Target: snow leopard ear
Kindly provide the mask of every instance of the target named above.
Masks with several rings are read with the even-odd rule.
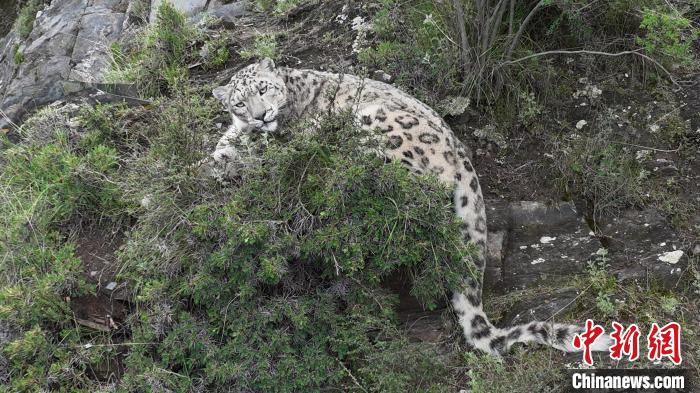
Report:
[[[229,99],[230,91],[230,87],[228,86],[221,86],[214,88],[212,92],[214,97],[221,101],[225,103]]]
[[[266,58],[262,59],[258,64],[258,69],[264,71],[274,71],[275,67],[275,65],[272,59],[266,57]]]

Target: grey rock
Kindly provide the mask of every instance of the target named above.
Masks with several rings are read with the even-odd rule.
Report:
[[[510,224],[509,239],[503,253],[504,257],[502,264],[502,277],[499,287],[505,291],[528,288],[541,281],[556,280],[563,276],[579,273],[585,270],[591,258],[601,246],[597,238],[591,235],[590,230],[580,217],[572,203],[564,203],[549,205],[538,202],[523,201],[510,204]]]
[[[248,1],[240,0],[232,3],[225,4],[215,7],[210,6],[209,10],[213,16],[221,18],[225,21],[233,22],[238,18],[245,16],[250,15],[249,5]]]
[[[205,12],[197,14],[190,18],[190,23],[197,23],[207,14],[221,21],[222,26],[230,29],[235,27],[239,19],[246,16],[251,15],[248,2],[244,0],[240,0],[235,2],[227,4],[222,4],[218,2],[213,2],[210,4]]]
[[[676,285],[684,268],[687,264],[687,257],[684,251],[684,245],[676,232],[670,225],[659,211],[652,209],[641,211],[629,211],[601,226],[599,230],[609,250],[610,268],[621,280],[637,279],[642,280],[652,279],[666,287],[672,287]]]
[[[573,304],[579,293],[577,289],[572,287],[567,287],[556,290],[552,293],[547,293],[529,301],[523,301],[514,305],[502,319],[505,326],[527,323],[533,321],[539,320],[541,321],[548,320],[560,314]]]
[[[99,6],[87,7],[81,19],[81,23],[72,55],[75,64],[68,79],[91,82],[100,81],[99,77],[107,70],[109,65],[108,48],[107,43],[113,42],[121,35],[126,17],[126,13],[118,12],[113,12],[109,9]]]
[[[182,12],[186,16],[192,16],[197,14],[204,10],[207,4],[207,0],[169,0],[175,9],[177,9]],[[163,0],[151,0],[150,22],[153,23],[156,19],[158,10]]]
[[[667,222],[661,213],[652,209],[641,211],[630,210],[602,225],[594,234],[578,214],[574,205],[570,203],[549,205],[539,202],[524,201],[511,203],[500,201],[487,201],[489,236],[487,247],[488,266],[485,275],[485,287],[504,293],[516,289],[526,289],[586,271],[591,260],[606,262],[608,271],[620,280],[653,280],[666,287],[675,287],[688,261],[687,253],[695,251],[684,247],[679,236]],[[597,252],[603,248],[608,250],[604,257]]]
[[[65,0],[54,1],[38,14],[33,30],[25,41],[21,41],[13,32],[0,41],[0,107],[11,120],[18,122],[26,112],[61,98],[68,92],[63,89],[65,81],[95,82],[100,80],[109,63],[109,45],[123,33],[129,0]],[[13,58],[15,45],[24,54],[24,61],[20,64],[15,64]],[[6,127],[9,121],[3,118],[0,122],[0,128]]]
[[[652,171],[659,174],[663,176],[672,176],[678,174],[679,170],[673,161],[665,159],[656,159],[652,164],[651,172]]]
[[[387,83],[391,83],[393,79],[393,77],[382,70],[377,70],[372,73],[372,79],[383,82]]]

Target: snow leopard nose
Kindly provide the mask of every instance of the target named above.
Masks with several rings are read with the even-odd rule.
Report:
[[[264,121],[265,118],[268,112],[268,110],[265,110],[265,111],[257,113],[254,117],[256,121],[257,120]]]

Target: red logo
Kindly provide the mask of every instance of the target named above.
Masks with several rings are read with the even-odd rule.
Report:
[[[661,328],[655,323],[653,323],[647,339],[648,339],[648,356],[649,360],[660,360],[664,357],[667,357],[676,365],[680,364],[682,360],[680,348],[680,325],[675,322],[671,322]]]
[[[610,335],[616,341],[610,348],[610,357],[616,360],[620,360],[623,354],[628,356],[630,361],[634,361],[638,359],[639,355],[639,342],[640,332],[638,326],[634,324],[630,325],[625,331],[624,326],[616,322],[611,322],[615,332]]]
[[[655,323],[652,324],[649,334],[647,335],[648,359],[652,361],[661,360],[665,357],[677,365],[682,362],[680,343],[681,326],[675,322],[671,322],[662,327]],[[631,362],[637,360],[640,354],[639,341],[641,334],[639,327],[635,324],[631,324],[626,330],[621,323],[612,322],[614,332],[610,335],[614,342],[609,348],[611,359],[620,360],[626,355]],[[593,363],[591,348],[595,342],[605,331],[603,327],[595,324],[592,320],[587,319],[585,331],[573,337],[573,348],[583,351],[583,362],[590,367]]]
[[[583,333],[575,335],[573,339],[573,344],[574,348],[579,349],[583,349],[584,351],[583,359],[584,363],[590,366],[593,362],[590,347],[595,341],[598,337],[604,333],[604,330],[602,326],[596,325],[594,323],[590,318],[586,322],[586,329]]]

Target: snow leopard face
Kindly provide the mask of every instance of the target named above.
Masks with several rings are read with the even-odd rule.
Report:
[[[214,97],[222,101],[232,116],[234,124],[240,131],[247,132],[258,130],[266,132],[272,132],[278,129],[280,119],[284,117],[288,92],[284,81],[276,72],[274,63],[271,59],[267,58],[248,66],[237,72],[227,85],[218,87],[213,90]]]

